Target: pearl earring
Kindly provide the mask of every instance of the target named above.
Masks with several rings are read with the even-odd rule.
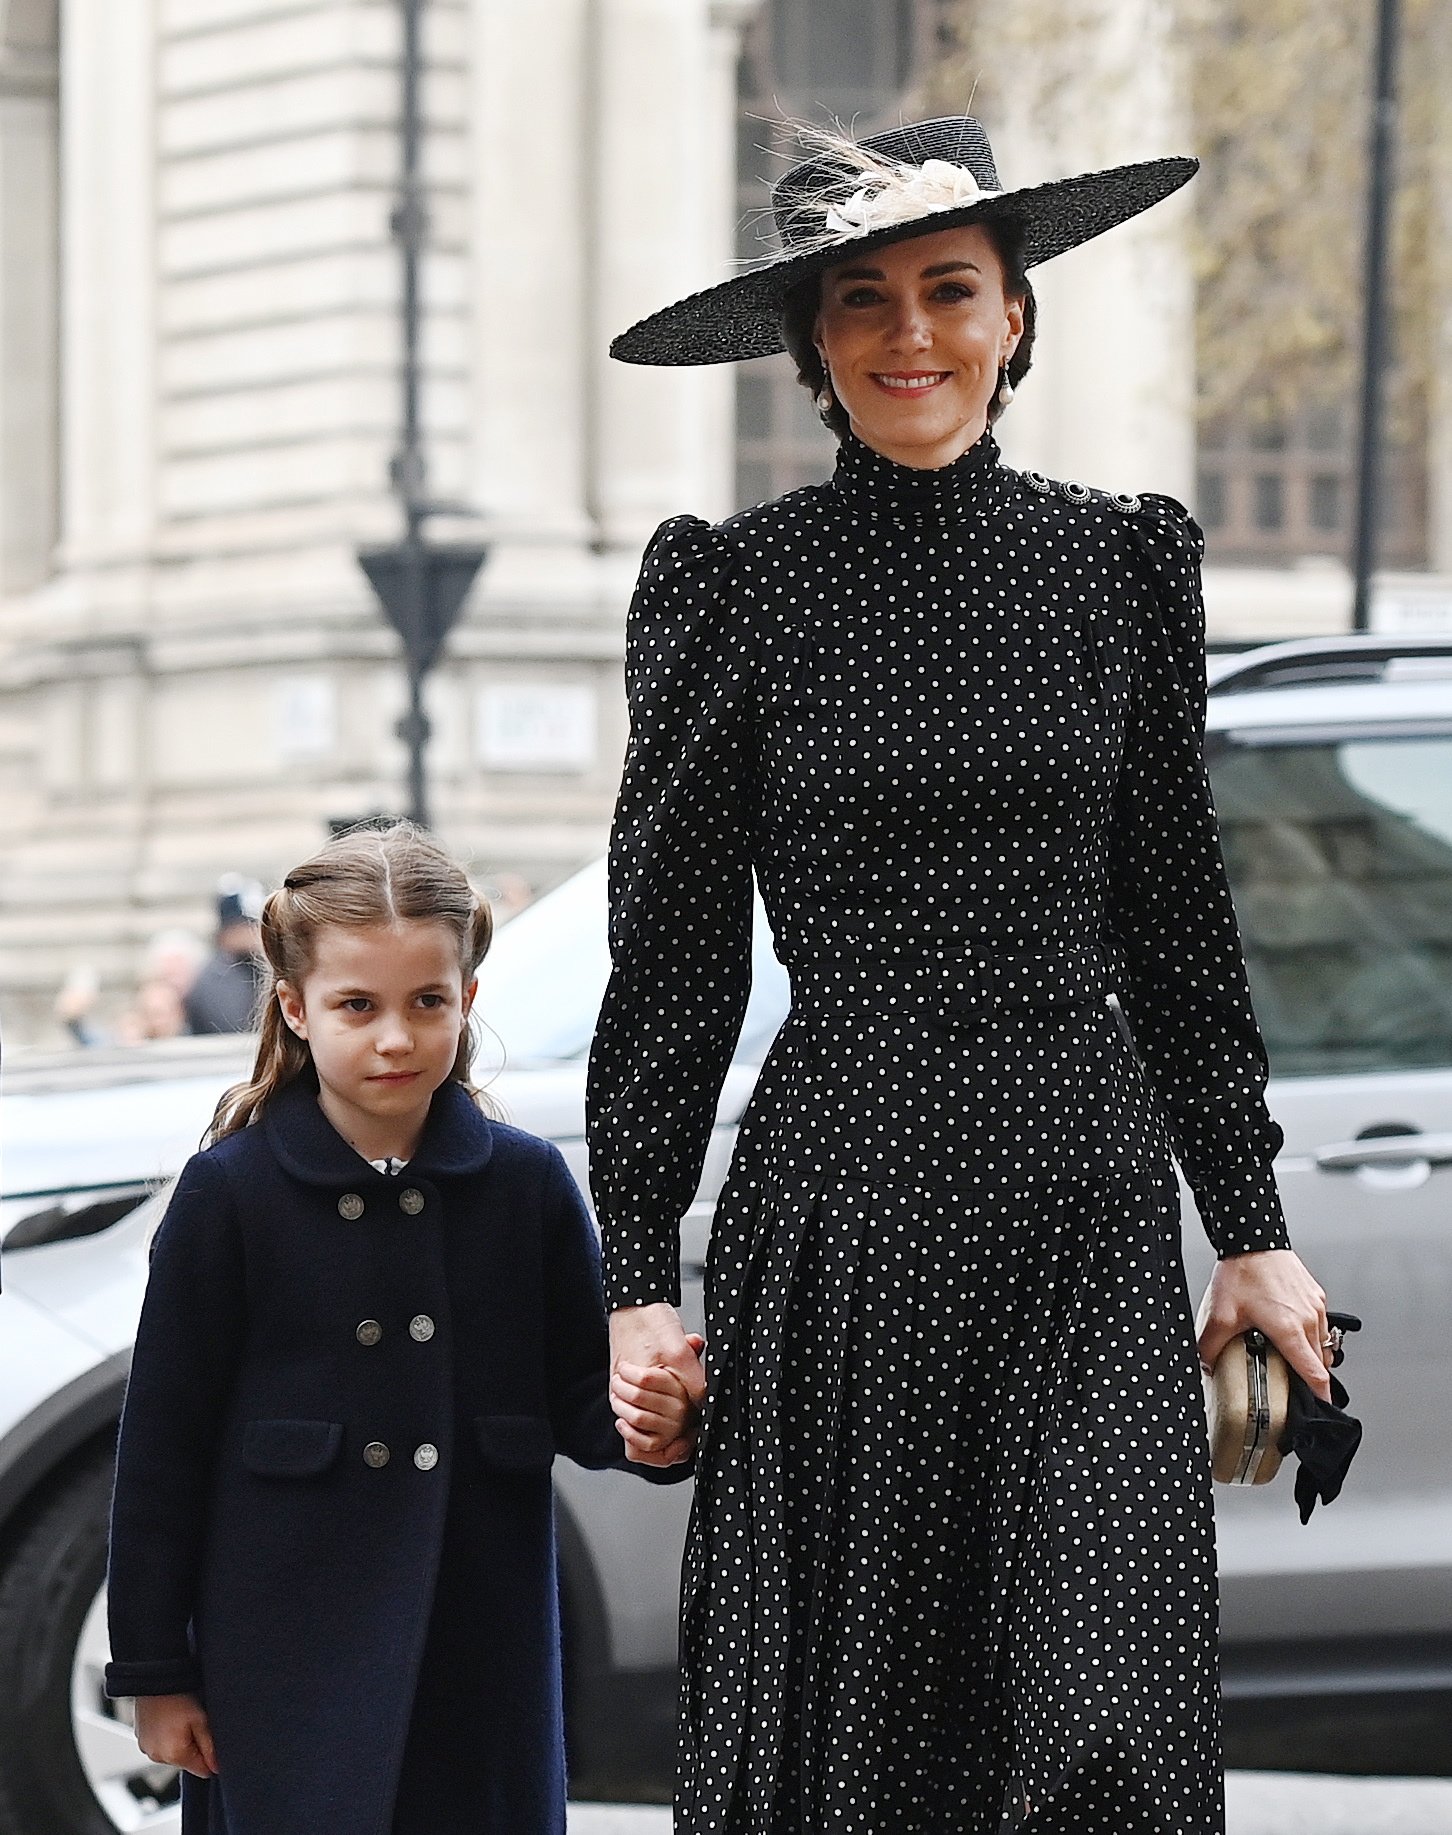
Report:
[[[824,367],[824,378],[823,385],[814,398],[816,407],[820,416],[824,419],[829,415],[835,405],[835,398],[830,387],[830,373]]]
[[[1001,366],[1000,375],[1000,385],[997,395],[998,404],[1005,409],[1012,401],[1015,393],[1012,383],[1009,378],[1007,362]]]

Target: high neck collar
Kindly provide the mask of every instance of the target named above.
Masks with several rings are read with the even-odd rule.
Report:
[[[915,468],[890,459],[848,432],[842,439],[831,486],[851,510],[904,523],[947,523],[963,520],[981,505],[998,469],[999,449],[990,431],[986,430],[976,443],[948,465],[936,468]]]

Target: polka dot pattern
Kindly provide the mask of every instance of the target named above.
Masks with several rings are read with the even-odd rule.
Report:
[[[678,1299],[678,1226],[694,1192],[747,995],[753,871],[793,984],[793,1009],[759,1078],[717,1210],[707,1271],[708,1397],[683,1585],[681,1751],[676,1827],[686,1835],[1033,1830],[1204,1835],[1221,1827],[1208,1466],[1170,1153],[1178,1154],[1220,1254],[1286,1245],[1270,1164],[1279,1146],[1201,754],[1204,696],[1199,530],[1170,498],[1118,498],[1008,470],[988,435],[950,468],[909,471],[849,439],[833,479],[711,527],[690,517],[664,524],[648,549],[627,632],[632,737],[610,851],[612,975],[592,1055],[588,1126],[611,1306]],[[1105,998],[1117,992],[1134,1044]]]

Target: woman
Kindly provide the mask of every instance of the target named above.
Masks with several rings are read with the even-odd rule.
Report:
[[[1042,1830],[1201,1835],[1221,1828],[1210,1478],[1170,1148],[1183,1163],[1219,1260],[1203,1360],[1251,1323],[1264,1327],[1318,1394],[1327,1394],[1324,1294],[1290,1250],[1270,1168],[1281,1137],[1262,1104],[1267,1062],[1253,1016],[1201,758],[1204,686],[1198,528],[1172,499],[1116,497],[1006,469],[988,428],[1029,368],[1035,305],[1025,269],[1127,219],[1187,181],[1195,162],[1168,159],[1016,192],[1001,189],[982,127],[967,116],[821,147],[774,189],[783,258],[642,321],[613,350],[633,362],[706,362],[789,350],[842,446],[834,478],[711,527],[691,517],[667,522],[649,547],[628,625],[632,739],[612,841],[612,977],[592,1057],[591,1150],[616,1357],[693,1374],[678,1318],[677,1224],[692,1196],[747,995],[753,869],[794,988],[792,1011],[759,1080],[715,1220],[707,1279],[709,1388],[684,1581],[678,1830],[694,1835]],[[617,1412],[629,1421],[634,1391],[616,1377]]]

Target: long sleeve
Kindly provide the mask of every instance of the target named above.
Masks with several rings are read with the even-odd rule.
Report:
[[[562,1156],[552,1147],[546,1203],[545,1278],[548,1311],[549,1403],[557,1450],[585,1468],[622,1470],[657,1484],[675,1484],[693,1475],[694,1460],[670,1467],[653,1467],[633,1462],[626,1456],[609,1397],[610,1346],[601,1282],[600,1252],[586,1205]]]
[[[1271,1166],[1283,1139],[1264,1103],[1268,1062],[1252,1005],[1203,753],[1206,701],[1200,531],[1183,507],[1167,497],[1148,497],[1132,525],[1141,570],[1147,561],[1153,592],[1136,695],[1130,714],[1110,833],[1108,893],[1111,926],[1122,965],[1120,1000],[1209,1237],[1219,1256],[1290,1246]]]
[[[726,539],[697,518],[676,518],[660,527],[647,550],[627,624],[626,677],[632,729],[610,845],[610,941],[613,967],[591,1054],[587,1103],[592,1188],[602,1233],[606,1301],[612,1307],[680,1299],[678,1225],[695,1194],[722,1085],[741,1026],[750,986],[751,888],[749,801],[751,664],[749,641],[729,601],[730,554]]]
[[[183,1170],[155,1242],[121,1424],[111,1522],[108,1600],[112,1660],[106,1671],[106,1691],[115,1697],[196,1691],[200,1678],[188,1637],[200,1571],[218,1430],[240,1354],[245,1318],[244,1275],[239,1235],[223,1175],[205,1154],[198,1154]]]

